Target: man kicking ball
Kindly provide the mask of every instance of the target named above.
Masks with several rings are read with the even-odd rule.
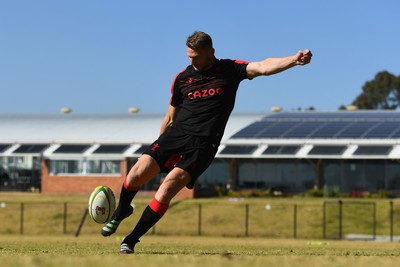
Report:
[[[186,39],[187,55],[191,64],[178,74],[172,83],[170,105],[161,125],[160,136],[143,154],[132,168],[123,183],[118,206],[109,222],[104,225],[101,232],[103,236],[110,236],[116,231],[121,221],[131,215],[133,211],[131,203],[140,187],[161,172],[168,173],[152,200],[148,205],[131,233],[125,237],[120,246],[120,253],[127,254],[134,253],[134,248],[144,234],[161,219],[167,210],[171,199],[184,187],[193,188],[197,178],[205,171],[212,162],[216,154],[229,117],[233,109],[237,90],[241,81],[246,79],[275,74],[296,66],[310,63],[312,56],[311,50],[301,50],[293,55],[280,58],[269,58],[256,62],[248,62],[240,60],[216,59],[211,37],[204,32],[196,31]]]

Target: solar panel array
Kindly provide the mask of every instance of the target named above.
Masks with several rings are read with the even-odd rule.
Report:
[[[99,147],[94,151],[93,150],[93,154],[117,154],[125,152],[129,147],[128,143],[124,145],[102,145]]]
[[[355,152],[354,151],[354,155],[388,155],[392,149],[393,147],[388,145],[384,146],[362,145],[364,146],[359,146]]]
[[[339,111],[337,112],[312,112],[278,113],[271,114],[241,130],[232,136],[232,138],[322,138],[352,139],[362,138],[366,139],[377,138],[400,138],[400,112],[388,111]]]
[[[12,146],[8,144],[0,144],[0,153],[4,152],[6,150]]]
[[[58,154],[61,153],[67,153],[65,154],[72,153],[82,153],[87,150],[90,146],[91,145],[89,145],[70,144],[66,145],[62,145],[53,152],[54,153]]]
[[[266,155],[292,155],[296,154],[301,147],[300,145],[269,145],[266,150],[261,154]]]
[[[141,154],[147,150],[150,145],[151,144],[143,144],[145,145],[140,145],[142,146],[138,148],[134,153],[137,154]]]
[[[221,152],[221,154],[251,154],[259,147],[256,145],[245,145],[247,146],[239,145],[227,145]]]
[[[315,145],[309,152],[308,154],[311,155],[342,155],[343,153],[347,148],[347,146],[341,145],[336,146],[332,145]]]
[[[21,146],[16,149],[13,153],[18,154],[31,153],[35,154],[36,153],[40,153],[44,151],[45,149],[49,147],[49,145],[45,144],[22,144]]]
[[[109,144],[102,144],[91,153],[93,154],[122,154],[130,148],[130,144],[115,144],[117,145]],[[14,154],[39,154],[43,152],[52,145],[50,144],[21,144],[18,148],[11,152]],[[52,153],[57,154],[80,154],[84,152],[92,146],[88,144],[63,144]],[[133,154],[142,154],[149,146],[149,144],[146,144],[139,147]],[[7,144],[0,144],[0,153],[4,152],[13,145]]]

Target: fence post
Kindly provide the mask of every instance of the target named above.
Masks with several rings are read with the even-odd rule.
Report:
[[[198,235],[201,236],[202,234],[202,206],[201,202],[198,206]]]
[[[394,213],[393,202],[394,201],[390,201],[390,241],[393,242],[393,228],[394,216],[393,211]]]
[[[79,225],[78,226],[78,227],[75,233],[75,237],[78,237],[83,226],[85,220],[89,211],[89,209],[87,208],[85,208],[84,212]]]
[[[63,233],[66,234],[67,232],[67,202],[65,202],[64,205],[64,212],[63,221],[64,219],[63,224]]]
[[[339,200],[339,239],[342,240],[342,227],[343,211],[343,201],[341,200]]]
[[[323,239],[326,239],[326,204],[327,204],[325,200],[323,203]]]
[[[248,234],[249,220],[249,204],[246,204],[245,207],[245,235],[247,238]]]
[[[376,204],[374,201],[373,206],[373,239],[376,240]]]
[[[298,238],[297,237],[297,204],[294,204],[294,239]]]
[[[24,204],[25,203],[21,202],[20,211],[20,232],[21,236],[23,233],[24,224],[23,226],[24,217]]]

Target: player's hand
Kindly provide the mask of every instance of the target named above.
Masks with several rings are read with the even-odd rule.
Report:
[[[312,54],[310,50],[300,50],[296,55],[297,60],[296,63],[296,64],[301,65],[305,65],[311,62]]]

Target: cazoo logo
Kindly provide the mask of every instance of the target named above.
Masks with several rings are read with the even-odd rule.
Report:
[[[222,88],[218,88],[214,89],[215,88],[212,88],[208,89],[198,90],[188,93],[187,97],[191,100],[193,100],[199,98],[203,98],[212,96],[216,95],[220,95],[223,93],[223,89]]]

